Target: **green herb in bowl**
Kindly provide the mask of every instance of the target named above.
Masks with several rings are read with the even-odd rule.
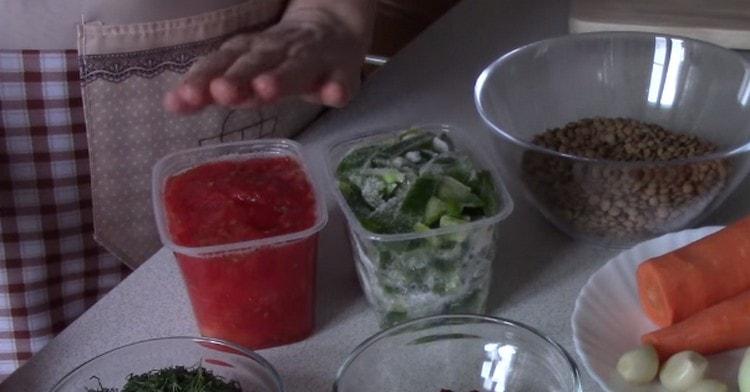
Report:
[[[100,381],[97,389],[86,388],[85,392],[243,392],[237,381],[227,381],[201,366],[189,368],[181,366],[176,366],[155,370],[137,375],[131,374],[123,387],[119,390],[115,388],[103,387]]]
[[[80,364],[65,375],[51,388],[50,392],[140,392],[145,391],[162,392],[285,392],[280,377],[272,365],[259,355],[249,350],[230,342],[207,337],[173,336],[147,339],[126,344],[98,355]]]

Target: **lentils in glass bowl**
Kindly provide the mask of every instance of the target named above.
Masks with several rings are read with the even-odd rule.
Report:
[[[521,188],[526,198],[553,224],[568,235],[604,246],[623,247],[696,224],[725,200],[748,173],[750,166],[750,72],[742,56],[727,49],[693,39],[648,33],[593,33],[566,36],[533,43],[506,54],[487,67],[477,80],[474,100],[485,123],[495,131],[501,141],[497,153],[502,174]]]
[[[659,163],[682,159],[699,157],[715,152],[718,146],[697,136],[672,132],[656,125],[627,119],[594,118],[570,123],[564,127],[551,129],[534,137],[533,143],[559,152],[570,153],[596,159],[609,159],[620,162],[654,162],[640,167],[623,167],[591,165],[589,172],[583,172],[579,166],[535,152],[528,152],[522,159],[523,182],[542,202],[554,209],[577,230],[600,236],[612,236],[624,239],[637,238],[640,232],[656,231],[683,217],[692,215],[689,210],[716,197],[726,185],[728,162],[722,159],[663,167]]]

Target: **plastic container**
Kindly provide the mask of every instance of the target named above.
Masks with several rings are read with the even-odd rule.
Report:
[[[513,204],[503,182],[482,152],[470,144],[464,134],[449,126],[441,125],[421,125],[378,131],[336,144],[329,150],[328,175],[336,199],[348,222],[349,234],[359,279],[365,295],[378,314],[381,327],[387,327],[406,320],[431,315],[446,313],[480,313],[484,311],[491,281],[491,270],[497,244],[495,240],[495,227],[512,212]],[[340,162],[349,152],[360,147],[393,138],[410,127],[447,134],[456,146],[456,151],[466,152],[477,168],[487,170],[491,175],[498,207],[494,214],[471,222],[455,226],[438,228],[427,231],[398,234],[378,234],[364,228],[340,191],[336,177],[336,172]]]
[[[381,332],[363,342],[348,357],[340,368],[333,388],[333,392],[427,391],[436,392],[447,390],[456,392],[491,391],[581,392],[579,372],[575,363],[562,347],[538,331],[517,322],[492,317],[473,315],[441,315],[414,320]]]
[[[317,254],[318,233],[328,220],[323,199],[304,162],[299,145],[293,141],[278,139],[264,139],[254,141],[226,144],[182,151],[166,156],[155,165],[153,172],[153,199],[158,229],[163,244],[174,251],[186,285],[201,334],[232,341],[253,349],[275,346],[300,340],[310,335],[314,327],[315,299],[315,269]],[[165,187],[169,178],[199,166],[221,162],[239,162],[287,156],[299,164],[314,196],[314,221],[309,227],[293,232],[248,241],[202,246],[184,246],[175,243],[165,208]]]
[[[178,366],[193,368],[199,365],[214,375],[222,378],[225,382],[236,381],[243,391],[272,392],[283,392],[284,388],[277,372],[267,361],[257,354],[225,341],[198,337],[164,337],[131,343],[96,356],[75,368],[52,387],[51,392],[68,392],[99,391],[100,387],[122,389],[131,374],[140,375],[151,371]]]
[[[746,62],[740,54],[715,45],[686,38],[647,33],[593,33],[569,35],[537,42],[514,50],[491,63],[476,80],[475,104],[485,122],[503,142],[498,153],[503,175],[522,185],[526,197],[553,224],[571,237],[606,246],[620,248],[696,224],[723,202],[746,176],[750,168],[750,73]],[[562,127],[570,122],[592,117],[625,118],[655,124],[671,131],[699,137],[719,146],[713,153],[666,161],[645,160],[625,162],[587,157],[569,152],[563,153],[533,143],[534,137],[548,129]],[[587,138],[597,138],[602,128],[591,128]],[[682,148],[678,142],[668,147]]]

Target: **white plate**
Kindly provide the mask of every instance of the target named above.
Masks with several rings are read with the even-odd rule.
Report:
[[[647,259],[663,254],[697,240],[720,229],[717,225],[668,234],[642,243],[618,255],[592,275],[579,294],[572,317],[573,338],[576,350],[587,370],[603,389],[610,392],[641,392],[666,391],[655,382],[644,386],[636,386],[626,383],[620,378],[615,370],[617,362],[622,353],[639,345],[641,335],[657,328],[640,309],[635,272],[638,265]],[[740,349],[715,355],[709,357],[709,376],[727,383],[730,391],[737,390],[736,374],[744,351]]]

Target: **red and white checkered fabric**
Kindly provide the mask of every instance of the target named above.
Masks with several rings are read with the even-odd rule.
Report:
[[[55,335],[119,282],[128,273],[126,267],[94,242],[88,155],[76,51],[0,51],[0,381],[38,351]]]

